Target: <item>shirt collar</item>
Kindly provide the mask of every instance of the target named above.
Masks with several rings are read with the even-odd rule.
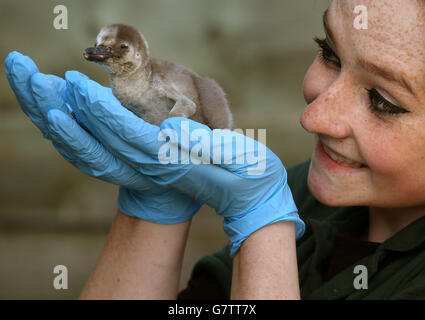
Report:
[[[417,249],[425,246],[425,214],[424,216],[414,221],[408,225],[400,231],[382,243],[382,244],[380,249],[391,250],[389,251],[405,252]]]
[[[356,207],[347,207],[335,208],[327,219],[320,221],[314,221],[318,224],[322,224],[322,228],[326,226],[339,234],[350,234],[355,235],[365,230],[368,225],[369,211],[368,207],[360,206]],[[424,216],[414,221],[385,241],[378,247],[378,250],[383,250],[401,252],[405,252],[425,247],[425,214]]]

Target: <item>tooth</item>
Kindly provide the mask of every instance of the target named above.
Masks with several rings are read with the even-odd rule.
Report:
[[[361,163],[342,157],[336,154],[330,150],[325,146],[323,146],[327,154],[335,161],[341,164],[351,167],[355,168],[359,168],[363,165]]]

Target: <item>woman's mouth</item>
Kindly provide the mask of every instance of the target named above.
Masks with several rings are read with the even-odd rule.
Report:
[[[316,149],[316,155],[317,159],[324,167],[333,172],[345,174],[350,173],[354,173],[362,171],[368,167],[362,163],[347,158],[341,155],[332,150],[328,147],[323,144],[318,139]]]
[[[323,145],[323,149],[324,149],[328,156],[338,163],[342,165],[347,166],[353,168],[360,168],[365,166],[362,163],[354,161],[337,154],[328,148],[327,146]]]

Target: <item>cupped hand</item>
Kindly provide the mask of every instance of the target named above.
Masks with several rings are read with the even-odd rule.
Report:
[[[23,111],[41,131],[44,137],[50,140],[59,153],[79,170],[88,175],[120,186],[118,205],[121,211],[125,214],[154,222],[164,224],[177,223],[189,220],[199,209],[202,203],[176,190],[153,183],[150,179],[114,155],[101,143],[86,130],[75,120],[71,114],[74,108],[73,94],[68,92],[67,82],[58,76],[41,74],[34,62],[29,58],[17,52],[11,52],[5,60],[5,71],[11,87]],[[89,79],[85,75],[79,74],[81,78]]]
[[[224,230],[229,236],[231,244],[231,256],[235,254],[242,242],[251,234],[263,226],[279,221],[294,221],[297,239],[304,233],[304,223],[300,219],[287,182],[286,170],[278,157],[261,143],[243,135],[229,130],[212,130],[205,125],[183,118],[170,118],[165,120],[160,127],[152,125],[139,118],[121,105],[110,89],[102,86],[77,72],[67,72],[66,77],[68,92],[73,95],[73,109],[91,133],[116,157],[125,162],[135,170],[158,185],[173,188],[213,207],[219,215],[224,217]],[[256,155],[257,161],[253,161]]]

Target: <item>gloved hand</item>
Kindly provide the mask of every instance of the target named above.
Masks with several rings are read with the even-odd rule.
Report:
[[[67,94],[66,83],[64,79],[51,75],[46,75],[39,73],[38,69],[31,59],[17,52],[12,52],[7,57],[5,63],[6,74],[10,84],[24,113],[28,116],[41,131],[44,137],[50,140],[63,157],[84,173],[101,180],[121,186],[118,199],[118,206],[123,213],[150,221],[163,224],[170,224],[182,222],[191,218],[199,209],[202,203],[176,190],[155,184],[124,162],[110,153],[105,147],[79,125],[70,115],[72,102],[68,99],[73,97]]]
[[[109,89],[104,87],[76,72],[69,72],[66,78],[69,93],[73,92],[75,101],[73,108],[79,119],[84,122],[92,134],[100,141],[118,158],[123,160],[136,170],[160,186],[170,186],[198,200],[208,204],[215,209],[218,214],[224,217],[223,223],[224,231],[229,235],[231,256],[235,254],[244,240],[251,234],[266,225],[279,221],[294,221],[297,239],[304,233],[304,223],[300,219],[289,187],[286,182],[286,170],[277,156],[270,150],[255,140],[229,130],[210,130],[207,126],[185,118],[170,118],[165,120],[160,127],[151,125],[138,117],[122,106]],[[220,153],[222,145],[220,136],[224,137],[224,153]],[[258,154],[258,162],[253,163],[252,156]]]

